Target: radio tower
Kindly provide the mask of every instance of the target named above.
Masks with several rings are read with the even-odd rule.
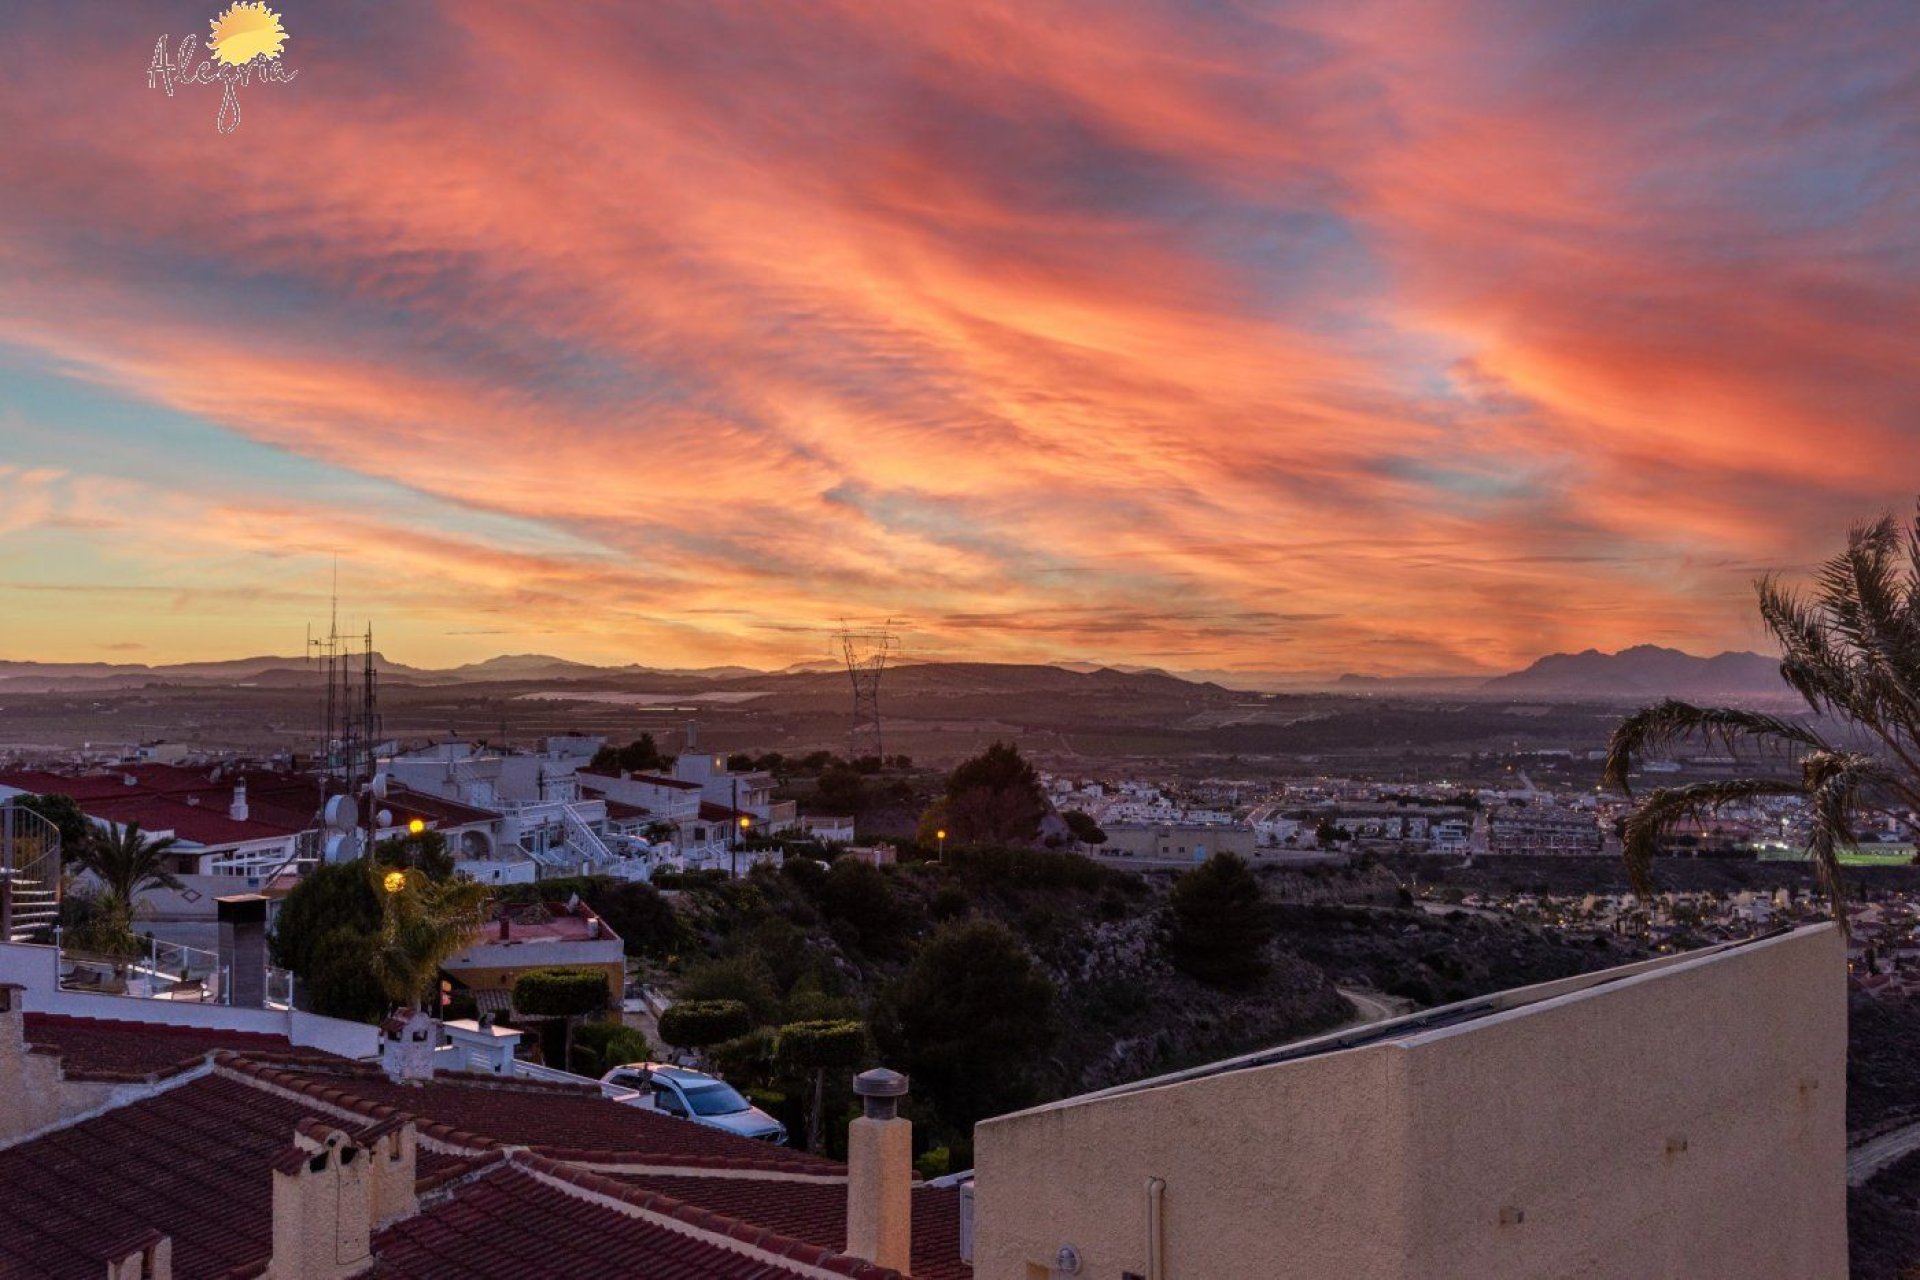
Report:
[[[841,629],[834,634],[849,674],[853,692],[852,715],[849,737],[850,758],[856,760],[868,756],[883,757],[883,746],[879,700],[879,685],[887,660],[899,644],[890,619],[883,627],[863,629],[849,627],[843,620]]]
[[[375,774],[381,729],[372,625],[368,624],[362,638],[343,635],[338,624],[337,587],[327,635],[317,638],[308,633],[308,656],[321,664],[324,684],[322,703],[323,724],[318,763],[320,802],[323,806],[328,796],[336,792],[357,797]]]

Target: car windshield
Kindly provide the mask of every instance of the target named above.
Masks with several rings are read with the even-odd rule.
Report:
[[[694,1113],[703,1116],[719,1116],[748,1110],[751,1104],[734,1089],[722,1082],[715,1081],[683,1085],[686,1098]]]

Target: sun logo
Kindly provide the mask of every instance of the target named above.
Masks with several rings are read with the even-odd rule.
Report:
[[[216,60],[230,66],[244,65],[257,57],[278,58],[288,38],[278,14],[270,10],[262,0],[237,0],[224,12],[210,23],[213,32],[208,43]]]

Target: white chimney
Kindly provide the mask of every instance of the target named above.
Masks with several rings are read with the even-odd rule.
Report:
[[[878,1067],[855,1076],[853,1088],[862,1101],[865,1113],[850,1124],[848,1157],[847,1254],[904,1273],[909,1272],[911,1248],[912,1123],[897,1114],[898,1100],[909,1092],[907,1076]]]
[[[413,1082],[430,1080],[434,1073],[434,1056],[438,1041],[436,1020],[423,1011],[406,1007],[391,1015],[381,1026],[381,1062],[386,1075],[395,1082]]]
[[[245,779],[236,780],[233,792],[233,796],[229,809],[229,817],[235,821],[247,821],[249,816]]]
[[[272,1250],[266,1280],[341,1280],[371,1269],[372,1198],[370,1154],[343,1131],[311,1118],[298,1121],[293,1141],[272,1164]]]

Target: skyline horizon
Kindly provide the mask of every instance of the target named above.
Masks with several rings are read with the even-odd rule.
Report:
[[[1196,668],[1054,655],[1016,660],[904,652],[889,659],[888,667],[923,665],[1049,666],[1065,669],[1083,668],[1131,673],[1161,673],[1185,680],[1212,680],[1239,676],[1301,682],[1318,680],[1441,681],[1492,680],[1529,670],[1541,663],[1557,659],[1597,656],[1614,660],[1643,650],[1678,655],[1697,662],[1750,657],[1774,660],[1774,656],[1757,649],[1727,649],[1712,653],[1696,653],[1643,641],[1611,652],[1594,646],[1541,654],[1512,668],[1464,670],[1366,671],[1332,665],[1313,667]],[[543,662],[609,672],[623,671],[695,675],[708,672],[739,671],[765,675],[826,674],[845,670],[841,658],[830,656],[797,658],[776,666],[760,667],[749,663],[720,661],[688,665],[624,661],[592,661],[550,651],[496,652],[480,659],[437,665],[395,657],[376,641],[375,658],[389,667],[438,675],[517,662]],[[0,667],[69,667],[162,672],[184,668],[233,666],[261,662],[302,666],[310,660],[296,654],[257,652],[151,661],[132,659],[29,659],[0,652]]]

